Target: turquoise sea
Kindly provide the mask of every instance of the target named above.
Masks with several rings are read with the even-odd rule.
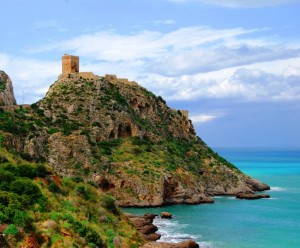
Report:
[[[174,215],[174,219],[170,220],[164,220],[156,219],[154,223],[159,226],[159,231],[162,235],[162,241],[181,241],[185,239],[192,238],[200,244],[200,247],[207,248],[300,248],[300,149],[219,149],[214,149],[221,155],[234,164],[244,172],[270,185],[272,189],[268,192],[271,196],[271,199],[263,199],[250,201],[244,200],[238,200],[233,197],[215,197],[215,204],[170,206],[159,208],[133,209],[124,209],[125,211],[137,214],[143,214],[147,212],[158,214],[164,211],[169,211]]]

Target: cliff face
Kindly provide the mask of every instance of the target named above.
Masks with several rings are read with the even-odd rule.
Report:
[[[12,83],[10,79],[6,73],[2,71],[0,71],[0,106],[5,106],[16,105],[16,101],[14,95]]]
[[[171,110],[162,98],[157,96],[133,82],[126,82],[112,78],[97,77],[85,78],[76,73],[61,77],[51,87],[45,98],[28,109],[21,109],[12,114],[5,112],[1,114],[7,117],[1,119],[1,128],[2,142],[5,146],[14,148],[29,159],[40,160],[46,160],[58,174],[64,177],[78,177],[95,185],[100,189],[113,195],[120,206],[156,206],[182,203],[193,204],[213,201],[211,195],[235,195],[240,192],[252,192],[258,190],[268,189],[268,186],[243,174],[235,167],[210,149],[196,134],[190,121],[178,111]],[[7,119],[14,123],[7,123]]]

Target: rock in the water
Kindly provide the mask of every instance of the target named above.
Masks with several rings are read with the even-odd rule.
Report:
[[[161,237],[161,235],[157,233],[153,233],[148,235],[147,236],[147,240],[150,241],[155,241],[160,239]]]
[[[270,195],[266,194],[261,194],[245,193],[240,193],[236,195],[236,198],[241,199],[246,199],[251,200],[265,198],[270,198]]]
[[[156,233],[157,229],[158,230],[157,226],[153,225],[153,220],[155,217],[155,215],[153,214],[146,214],[143,216],[139,216],[126,213],[126,215],[133,224],[137,229],[143,236],[145,240],[150,241],[154,241],[158,240],[161,236],[161,235]]]
[[[191,240],[186,240],[188,241],[185,241],[177,243],[158,242],[151,242],[146,244],[141,248],[199,248],[199,246],[195,241]]]
[[[7,106],[16,105],[16,102],[14,94],[13,89],[12,83],[9,77],[4,71],[0,71],[0,106]]]
[[[159,231],[158,230],[157,226],[156,226],[152,224],[148,224],[148,225],[142,227],[140,230],[143,234],[147,235],[157,232],[155,231]]]
[[[162,212],[160,216],[161,218],[172,219],[172,214],[168,212]]]

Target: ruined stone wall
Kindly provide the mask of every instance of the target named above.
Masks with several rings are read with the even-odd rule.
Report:
[[[188,110],[179,110],[184,117],[188,120],[189,118],[189,114]]]
[[[104,78],[112,83],[122,83],[126,85],[135,86],[136,86],[138,85],[139,84],[133,81],[129,81],[128,79],[124,78],[117,78],[117,76],[112,74],[106,74]]]
[[[84,77],[82,78],[95,79],[102,78],[98,76],[91,72],[79,72],[79,76]]]

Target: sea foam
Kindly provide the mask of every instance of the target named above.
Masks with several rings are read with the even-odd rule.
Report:
[[[188,226],[184,224],[179,224],[177,220],[172,219],[170,220],[166,219],[156,218],[153,223],[158,227],[158,233],[161,234],[161,238],[158,242],[180,242],[185,240],[192,239],[196,241],[200,239],[202,237],[199,235],[191,235],[184,233],[182,229]]]
[[[276,192],[286,191],[289,189],[282,187],[271,187],[270,191],[273,192],[271,191]]]

